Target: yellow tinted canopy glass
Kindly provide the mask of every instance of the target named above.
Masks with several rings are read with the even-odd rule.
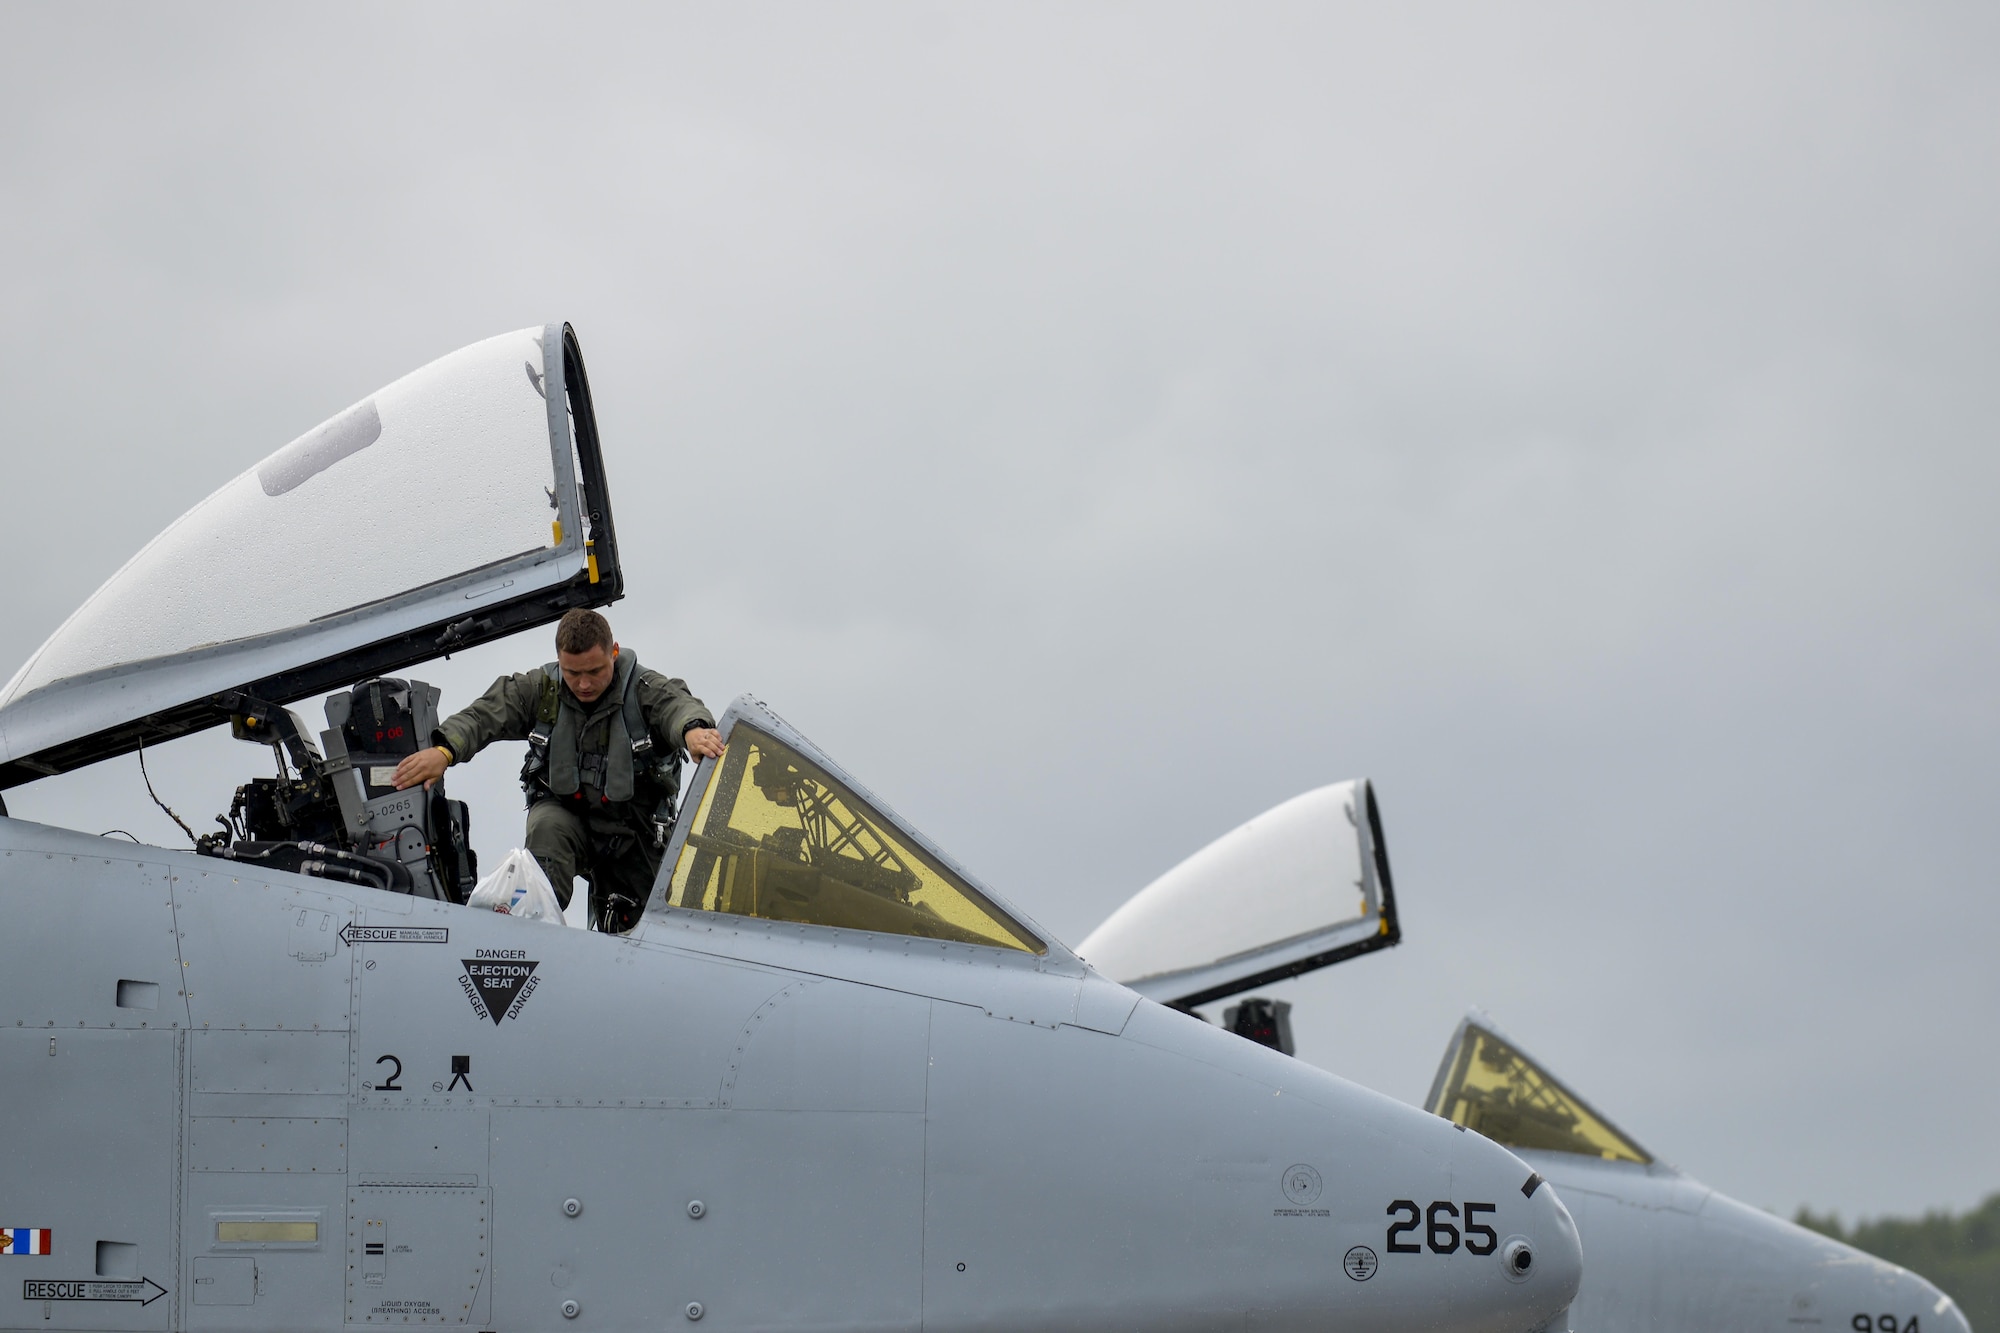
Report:
[[[678,907],[999,947],[1042,954],[1046,948],[961,877],[939,863],[846,786],[792,747],[739,720],[709,783],[674,868],[668,903]]]
[[[1427,1110],[1509,1147],[1570,1152],[1614,1160],[1649,1163],[1652,1157],[1516,1048],[1487,1030],[1468,1022],[1461,1029],[1458,1045],[1447,1058],[1442,1084]]]

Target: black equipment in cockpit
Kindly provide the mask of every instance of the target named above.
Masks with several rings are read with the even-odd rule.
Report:
[[[236,739],[272,746],[279,770],[278,777],[255,779],[238,787],[227,816],[217,818],[237,841],[339,843],[342,839],[342,826],[337,805],[324,778],[322,757],[290,711],[242,699],[231,715],[231,735]]]
[[[325,710],[330,727],[321,735],[326,748],[326,770],[348,831],[359,852],[378,860],[398,862],[410,871],[417,895],[462,903],[476,882],[476,860],[469,844],[469,814],[464,803],[446,799],[441,780],[431,788],[395,789],[392,775],[402,759],[428,745],[437,724],[438,689],[423,682],[378,677],[326,699]]]
[[[1284,1001],[1251,996],[1224,1010],[1222,1025],[1228,1031],[1289,1055],[1295,1054],[1290,1018],[1291,1003]]]
[[[206,854],[462,904],[477,880],[477,863],[469,842],[469,813],[464,803],[447,799],[442,783],[396,791],[391,777],[401,760],[424,746],[437,723],[438,689],[423,682],[378,677],[326,698],[325,709],[330,726],[321,736],[324,754],[304,734],[295,715],[285,709],[241,696],[229,700],[233,737],[274,747],[280,774],[239,786],[227,816],[217,818],[225,831],[199,840]]]

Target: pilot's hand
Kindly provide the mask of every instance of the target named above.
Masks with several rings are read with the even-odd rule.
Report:
[[[427,789],[443,776],[449,762],[446,752],[441,747],[430,747],[407,756],[398,764],[392,779],[394,787],[399,790],[421,784]]]
[[[698,760],[705,757],[720,757],[724,752],[724,743],[718,730],[710,728],[691,728],[683,734],[683,743],[689,754]]]

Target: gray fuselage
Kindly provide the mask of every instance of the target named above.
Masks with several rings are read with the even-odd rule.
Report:
[[[1577,1154],[1520,1150],[1520,1154],[1558,1187],[1577,1224],[1587,1256],[1585,1279],[1573,1310],[1574,1327],[1594,1333],[1970,1333],[1964,1315],[1937,1287],[1916,1274],[1727,1197],[1667,1166],[1598,1160]]]
[[[1154,1004],[1092,973],[1072,958],[656,908],[631,936],[617,938],[0,819],[0,900],[8,920],[0,979],[1,1224],[49,1230],[52,1254],[0,1257],[0,1327],[42,1329],[623,1328],[840,1329],[1319,1329],[1518,1333],[1559,1320],[1581,1276],[1575,1228],[1560,1202],[1516,1156],[1476,1135]],[[1404,1200],[1425,1213],[1424,1226],[1389,1235]],[[1525,1276],[1504,1267],[1510,1239],[1533,1254]]]

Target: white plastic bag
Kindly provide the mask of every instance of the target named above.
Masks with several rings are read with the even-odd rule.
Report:
[[[553,888],[538,862],[526,850],[517,848],[509,852],[496,869],[480,880],[467,901],[467,907],[495,911],[519,917],[560,925],[567,925]]]

